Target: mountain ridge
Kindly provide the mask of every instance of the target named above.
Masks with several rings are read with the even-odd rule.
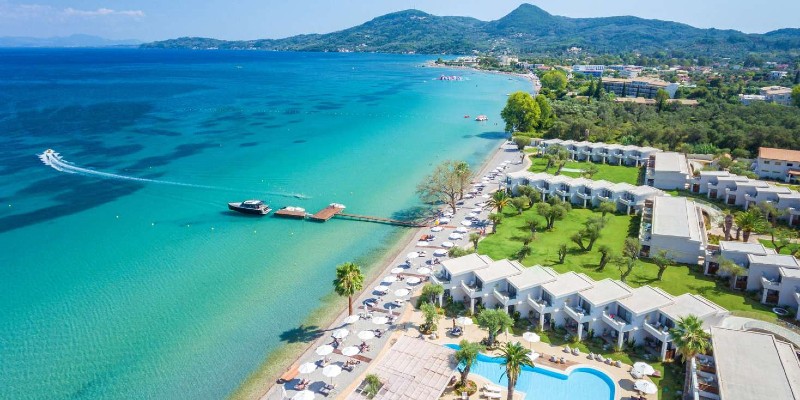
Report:
[[[232,41],[193,37],[185,37],[143,44],[143,48],[246,49],[293,51],[337,51],[440,54],[469,54],[473,52],[508,52],[532,54],[562,52],[571,47],[580,47],[594,53],[649,52],[679,50],[699,55],[713,56],[750,53],[791,52],[792,56],[800,54],[800,28],[784,28],[761,34],[748,34],[732,29],[704,29],[677,22],[626,16],[590,18],[575,18],[553,15],[535,5],[524,4],[498,20],[484,21],[471,17],[437,16],[413,9],[395,12],[376,17],[359,25],[331,33],[298,35],[280,39],[236,40]]]

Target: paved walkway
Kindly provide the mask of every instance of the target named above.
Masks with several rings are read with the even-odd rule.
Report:
[[[490,211],[483,207],[489,197],[488,193],[499,188],[506,173],[528,168],[530,162],[527,157],[521,162],[520,153],[512,143],[504,142],[496,152],[481,169],[473,183],[485,185],[481,191],[474,194],[459,207],[454,216],[440,218],[441,230],[434,231],[429,227],[418,229],[411,241],[400,250],[374,281],[365,285],[365,290],[354,301],[354,306],[360,306],[355,312],[365,316],[350,324],[345,324],[346,311],[340,314],[335,323],[325,330],[321,338],[310,344],[308,350],[291,366],[295,368],[305,363],[315,363],[325,358],[316,352],[320,346],[333,343],[332,333],[338,329],[346,329],[349,333],[335,348],[341,352],[345,347],[368,345],[356,354],[372,361],[390,346],[389,342],[394,335],[405,334],[420,335],[415,329],[407,330],[402,322],[406,320],[402,315],[393,322],[381,323],[373,318],[390,316],[383,311],[390,311],[410,316],[411,311],[407,303],[416,301],[411,296],[423,286],[425,282],[411,283],[411,275],[427,277],[435,268],[434,259],[445,260],[446,256],[433,256],[435,249],[444,250],[443,243],[450,242],[457,246],[469,247],[468,235],[489,224],[486,219]],[[345,371],[333,378],[323,376],[321,367],[307,374],[300,374],[290,381],[272,386],[262,399],[275,400],[290,398],[297,393],[296,386],[304,378],[310,382],[306,388],[316,393],[327,384],[335,384],[335,397],[344,396],[360,384],[370,363],[363,360],[355,365],[352,372]],[[351,357],[335,353],[328,355],[330,365],[344,366]],[[383,331],[381,337],[367,340],[360,339],[358,335],[370,335],[362,332],[375,329]],[[459,228],[467,230],[462,239],[448,238]],[[434,240],[422,242],[418,240],[425,234],[435,236]],[[424,252],[420,257],[409,259],[408,255],[413,252]],[[469,226],[461,223],[469,219]],[[371,308],[363,308],[366,301]],[[364,315],[370,311],[373,316]],[[405,276],[401,281],[397,276]]]

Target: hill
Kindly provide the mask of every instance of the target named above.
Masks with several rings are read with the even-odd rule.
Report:
[[[75,34],[70,36],[62,37],[37,38],[31,37],[0,37],[0,47],[99,47],[122,46],[133,46],[138,45],[142,42],[135,40],[114,40],[88,35]]]
[[[800,29],[783,29],[763,34],[747,34],[733,30],[701,29],[680,23],[627,16],[596,18],[572,18],[552,15],[538,7],[528,4],[523,4],[503,18],[489,22],[467,17],[434,16],[417,10],[402,11],[378,17],[361,25],[333,33],[294,36],[289,38],[239,41],[225,41],[203,38],[182,38],[143,44],[145,48],[254,49],[292,51],[340,51],[442,54],[468,54],[474,51],[487,52],[511,51],[515,53],[538,54],[562,52],[574,45],[592,53],[653,52],[679,49],[695,56],[728,56],[752,53],[790,53],[790,57],[800,54]]]

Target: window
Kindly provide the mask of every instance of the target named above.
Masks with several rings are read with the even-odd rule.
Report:
[[[765,164],[770,164],[770,161],[766,160],[765,161],[764,159],[763,164],[767,165]]]
[[[786,166],[791,167],[793,167],[793,163],[787,163]]]
[[[779,166],[783,165],[780,163],[782,162],[775,162],[774,165]]]

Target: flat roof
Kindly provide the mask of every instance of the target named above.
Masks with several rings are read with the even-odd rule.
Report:
[[[529,288],[539,286],[557,279],[558,275],[552,268],[547,268],[537,265],[523,269],[521,273],[507,278],[508,282],[519,290],[523,290]]]
[[[721,250],[732,251],[752,254],[759,255],[776,254],[774,250],[766,248],[765,246],[759,243],[747,243],[736,241],[720,241],[719,244]]]
[[[675,322],[689,315],[694,315],[701,319],[714,314],[728,311],[713,303],[701,296],[688,293],[673,298],[673,304],[661,308],[660,311]]]
[[[622,298],[630,296],[632,293],[632,289],[627,285],[620,281],[607,278],[595,283],[593,287],[587,290],[580,292],[580,296],[585,300],[589,301],[594,306],[600,306]]]
[[[632,290],[631,296],[618,300],[619,304],[620,304],[633,313],[638,315],[647,312],[672,304],[674,300],[673,297],[662,290],[648,286],[643,286]]]
[[[688,238],[695,241],[701,241],[700,227],[699,225],[702,221],[693,202],[681,197],[659,196],[654,198],[653,209],[653,224],[652,233],[658,235]]]
[[[592,280],[584,275],[571,271],[560,275],[559,275],[556,280],[547,283],[542,286],[546,291],[556,298],[575,293],[591,288],[594,283]]]
[[[689,173],[689,169],[687,160],[684,154],[675,152],[659,152],[655,154],[655,161],[654,170],[658,172],[670,172]]]
[[[475,271],[475,276],[485,283],[495,281],[515,275],[520,274],[524,268],[516,262],[513,262],[506,259],[491,262],[486,268],[479,269]]]
[[[452,275],[457,275],[482,268],[486,268],[493,261],[486,256],[482,256],[474,253],[468,255],[452,259],[447,259],[440,264]]]
[[[383,385],[380,391],[374,396],[372,400],[436,400],[440,398],[451,378],[456,372],[457,365],[452,358],[456,351],[447,347],[420,339],[401,335],[389,350],[371,370],[379,376]],[[346,399],[356,400],[367,399],[364,395],[353,392]]]
[[[770,265],[793,268],[800,268],[800,264],[796,258],[790,255],[773,254],[765,255],[758,255],[748,254],[748,260],[751,264],[756,263]]]
[[[711,328],[711,334],[720,398],[727,400],[777,399],[800,399],[800,362],[789,344],[779,341],[772,335],[758,332],[733,330],[721,328]]]
[[[766,159],[786,161],[800,162],[800,151],[796,150],[792,150],[775,148],[764,147],[760,147],[758,157]]]

